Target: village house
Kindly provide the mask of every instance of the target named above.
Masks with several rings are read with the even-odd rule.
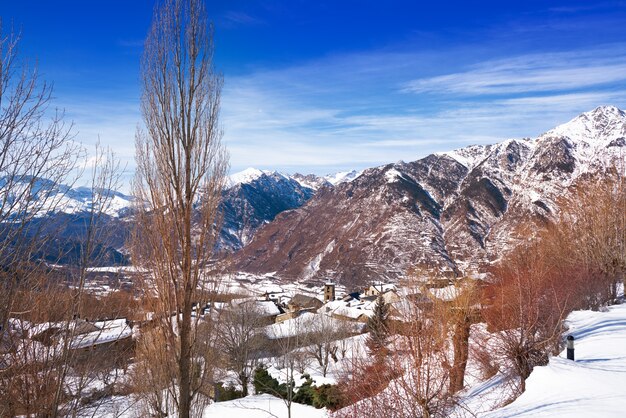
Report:
[[[74,319],[68,323],[62,322],[48,322],[35,325],[29,329],[29,335],[30,339],[49,346],[58,343],[70,333],[75,336],[96,332],[100,330],[97,326],[83,319]]]
[[[234,306],[241,304],[246,304],[250,305],[255,312],[261,317],[261,321],[266,324],[271,324],[276,322],[276,318],[280,315],[285,311],[272,300],[240,299],[231,301],[231,305]]]
[[[365,296],[377,296],[383,294],[387,292],[392,291],[397,293],[397,286],[394,284],[387,284],[380,282],[371,284],[364,292],[363,292]]]
[[[314,297],[301,294],[297,294],[292,298],[291,298],[287,305],[290,311],[309,310],[317,310],[323,305],[322,301]]]
[[[368,318],[372,316],[375,305],[375,298],[363,298],[358,292],[354,292],[345,296],[341,299],[327,302],[317,311],[337,319],[353,322],[367,323]]]

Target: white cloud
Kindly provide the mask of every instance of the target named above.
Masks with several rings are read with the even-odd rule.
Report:
[[[336,55],[304,63],[295,67],[259,70],[247,75],[226,78],[222,104],[222,121],[233,172],[253,165],[258,168],[319,173],[363,168],[401,160],[411,161],[429,154],[479,143],[493,143],[507,138],[536,136],[581,113],[604,103],[626,107],[626,54],[622,45],[613,45],[593,50],[525,55],[489,60],[455,71],[445,66],[437,66],[442,55],[387,52]],[[75,97],[62,102],[79,133],[77,140],[92,145],[99,136],[103,145],[112,147],[127,168],[127,179],[134,168],[134,137],[136,126],[141,121],[138,98],[121,94],[113,99],[109,93],[108,99]],[[443,67],[452,72],[443,75]]]
[[[488,61],[475,65],[466,71],[412,80],[406,84],[405,90],[414,93],[444,93],[470,95],[484,95],[488,94],[505,95],[509,94],[547,92],[586,88],[626,81],[626,56],[623,44],[604,49],[574,52],[533,54]]]

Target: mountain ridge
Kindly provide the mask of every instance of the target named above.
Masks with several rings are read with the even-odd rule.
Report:
[[[288,174],[251,168],[231,176],[222,203],[224,222],[218,245],[220,251],[233,254],[234,268],[257,274],[273,273],[288,280],[322,281],[330,277],[350,285],[375,280],[398,280],[406,276],[410,268],[432,268],[454,275],[480,270],[501,257],[503,250],[515,243],[514,231],[522,224],[547,222],[558,210],[558,199],[580,178],[589,173],[600,172],[619,158],[623,163],[626,144],[626,113],[613,106],[603,106],[582,114],[532,139],[510,139],[491,145],[474,145],[450,151],[436,153],[412,162],[401,162],[327,176]],[[66,189],[61,185],[52,191],[63,197],[61,214],[77,216],[89,209],[91,191],[85,188]],[[114,201],[110,215],[116,228],[126,228],[133,197],[111,191]],[[115,248],[123,252],[123,242],[117,239]],[[34,189],[43,192],[45,182]],[[73,231],[67,231],[66,236],[77,237]],[[42,216],[55,214],[42,211]]]
[[[251,242],[235,255],[235,266],[244,271],[261,274],[271,272],[286,279],[319,281],[333,278],[344,284],[363,284],[373,280],[400,280],[414,267],[433,268],[455,274],[481,271],[515,243],[515,231],[521,223],[548,221],[558,208],[557,201],[582,175],[600,171],[623,155],[626,114],[613,106],[605,106],[585,113],[533,139],[510,139],[497,144],[472,146],[448,152],[432,154],[414,162],[389,164],[368,169],[350,183],[341,184],[331,189],[322,189],[301,208],[278,215],[275,221],[262,227]]]

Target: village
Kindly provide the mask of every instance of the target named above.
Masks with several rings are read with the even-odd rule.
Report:
[[[218,325],[214,332],[218,361],[210,396],[217,401],[252,393],[254,369],[265,366],[280,383],[294,380],[294,390],[309,378],[314,385],[336,384],[353,357],[366,355],[365,341],[369,322],[379,303],[387,306],[389,323],[400,324],[393,329],[400,329],[402,322],[415,317],[410,312],[415,306],[427,311],[436,300],[445,302],[453,299],[458,289],[451,281],[439,281],[417,289],[378,281],[363,289],[351,290],[329,281],[304,293],[297,292],[297,287],[270,285],[265,280],[247,295],[221,295],[210,303],[193,303],[193,317],[201,331],[204,323]],[[91,376],[75,396],[90,399],[118,393],[127,393],[132,377],[126,373],[137,365],[137,342],[142,334],[149,333],[159,321],[168,320],[151,312],[139,310],[126,317],[86,318],[75,317],[71,320],[36,323],[17,316],[9,319],[7,328],[0,333],[0,377],[17,367],[44,370],[69,356],[73,368],[88,368]],[[102,287],[93,286],[92,291],[102,297]],[[243,347],[248,351],[243,359],[236,356]],[[169,319],[174,321],[176,316],[174,311]],[[231,393],[228,398],[223,398],[225,392]],[[115,290],[106,289],[110,296]],[[102,284],[103,278],[93,282]],[[109,273],[102,274],[107,281]],[[115,374],[115,380],[106,374]],[[127,286],[128,279],[121,281]]]
[[[194,315],[202,320],[240,306],[246,305],[259,316],[266,336],[271,340],[281,335],[281,329],[294,329],[295,323],[299,333],[305,334],[310,330],[299,323],[315,324],[322,316],[332,318],[338,323],[344,322],[351,324],[351,329],[356,333],[367,332],[366,324],[373,314],[377,300],[381,300],[390,307],[389,316],[391,320],[400,322],[406,317],[408,301],[417,302],[423,308],[432,303],[432,297],[443,301],[453,299],[456,291],[451,281],[447,286],[442,287],[441,282],[424,287],[428,294],[394,284],[377,282],[362,290],[348,291],[332,282],[325,283],[315,295],[283,290],[279,285],[255,295],[231,297],[229,302],[214,302],[204,304],[193,302]],[[31,340],[46,346],[62,344],[68,335],[72,335],[71,341],[67,342],[70,349],[80,351],[108,349],[116,345],[127,346],[132,339],[137,338],[142,327],[148,326],[155,319],[152,312],[135,313],[134,317],[97,318],[75,318],[70,321],[34,323],[20,318],[9,318],[9,328],[1,332],[0,355],[5,357],[16,350],[18,345],[14,341],[16,335],[25,340]],[[115,289],[100,284],[104,279],[96,279],[88,289],[98,295],[114,293]],[[123,282],[125,291],[129,286],[129,280]]]

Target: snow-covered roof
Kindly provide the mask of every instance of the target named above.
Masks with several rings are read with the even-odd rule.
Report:
[[[321,313],[303,312],[297,317],[273,324],[265,327],[265,335],[271,339],[279,339],[296,336],[318,331],[327,332],[330,330],[337,330],[341,329],[357,333],[362,331],[362,324],[348,324],[343,320],[324,315]]]
[[[126,324],[126,318],[106,321],[96,322],[96,324],[100,329],[100,330],[85,334],[80,335],[74,338],[70,344],[71,349],[78,349],[111,342],[122,339],[127,338],[132,336],[132,329]]]
[[[277,305],[272,301],[256,301],[256,306],[258,306],[259,310],[263,315],[268,316],[272,316],[279,315],[281,312]]]
[[[56,329],[60,330],[67,329],[79,334],[97,331],[99,328],[96,324],[85,321],[86,320],[78,319],[77,320],[73,320],[68,323],[60,321],[61,322],[47,322],[36,324],[31,324],[27,331],[30,338],[40,334],[50,329]]]
[[[312,296],[301,294],[296,294],[290,299],[289,303],[301,307],[312,307],[317,308],[323,304],[323,302],[317,298]]]
[[[314,329],[314,325],[319,319],[318,315],[310,312],[304,312],[295,318],[289,319],[282,322],[273,324],[265,327],[265,333],[268,338],[273,339],[279,339],[291,337],[304,334]]]
[[[321,307],[318,312],[328,315],[334,314],[340,316],[356,320],[363,315],[368,317],[372,316],[376,301],[362,300],[357,300],[353,299],[349,301],[340,300],[330,301]]]
[[[252,305],[254,309],[264,316],[274,316],[280,314],[281,312],[277,305],[271,300],[268,301],[264,300],[257,300],[249,298],[242,298],[240,299],[233,299],[231,302],[231,306],[237,306],[243,304],[248,304]]]

